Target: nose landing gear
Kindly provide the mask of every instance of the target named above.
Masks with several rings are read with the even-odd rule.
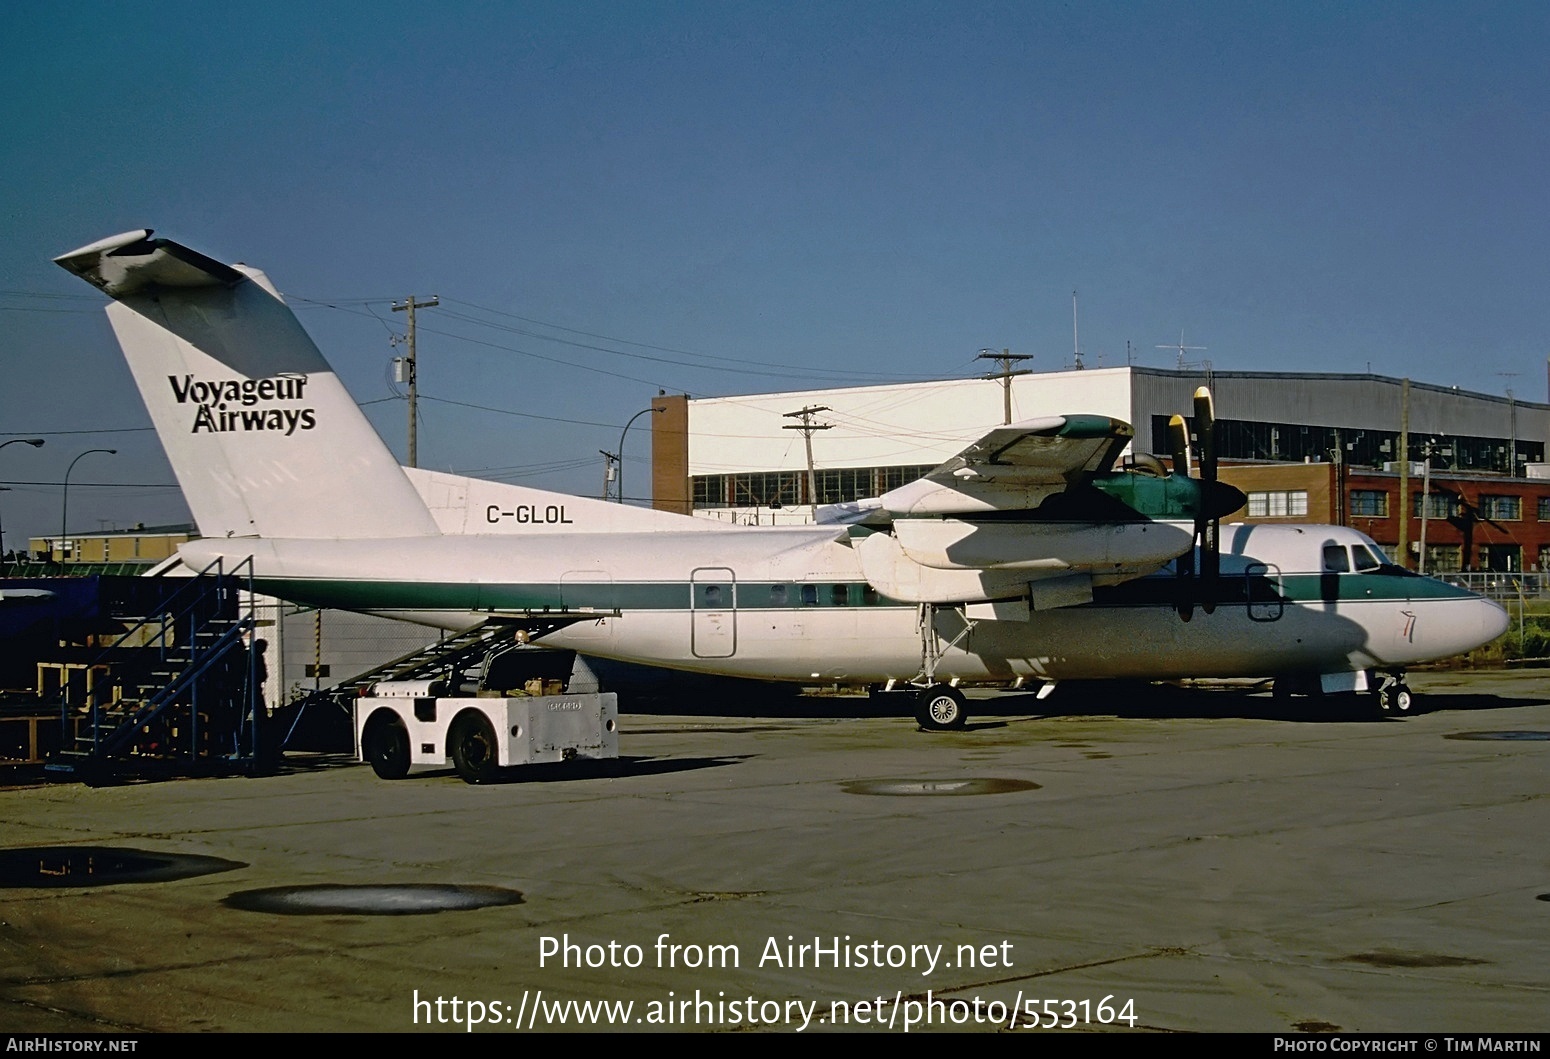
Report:
[[[1409,715],[1419,712],[1417,702],[1410,688],[1404,682],[1404,674],[1401,669],[1380,675],[1381,682],[1376,690],[1377,700],[1380,711],[1386,714]]]

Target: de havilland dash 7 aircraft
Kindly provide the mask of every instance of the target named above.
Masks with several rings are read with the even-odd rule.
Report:
[[[294,603],[372,613],[449,629],[505,621],[543,643],[594,656],[705,673],[797,682],[915,689],[915,715],[924,729],[961,727],[967,714],[961,687],[1084,679],[1273,678],[1278,691],[1374,691],[1383,709],[1411,710],[1405,667],[1467,651],[1502,634],[1508,622],[1502,607],[1462,589],[1397,567],[1361,532],[1318,525],[1219,525],[1244,496],[1216,478],[1210,393],[1197,392],[1194,419],[1200,476],[1193,476],[1185,419],[1173,417],[1171,467],[1145,453],[1118,464],[1132,427],[1109,416],[1065,415],[1000,426],[928,475],[874,499],[822,509],[814,525],[750,527],[400,466],[265,275],[137,230],[97,242],[56,259],[114,299],[106,310],[202,536],[179,549],[189,567],[252,559],[258,589]]]

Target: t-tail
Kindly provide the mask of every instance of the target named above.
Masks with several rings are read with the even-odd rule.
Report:
[[[153,238],[148,228],[111,237],[59,257],[56,262],[114,298],[108,316],[202,535],[208,538],[243,537],[344,539],[434,536],[437,523],[406,475],[262,271],[223,264],[171,241]]]

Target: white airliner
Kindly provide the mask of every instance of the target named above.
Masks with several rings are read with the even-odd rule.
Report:
[[[916,688],[916,715],[923,728],[960,727],[966,715],[960,685],[1098,678],[1272,677],[1281,691],[1376,691],[1384,709],[1410,710],[1405,666],[1464,652],[1498,637],[1508,625],[1503,608],[1473,593],[1393,566],[1366,535],[1337,526],[1216,525],[1242,503],[1242,494],[1215,480],[1209,395],[1196,399],[1203,478],[1190,478],[1183,420],[1176,417],[1174,474],[1150,456],[1113,470],[1133,431],[1107,416],[1050,417],[999,428],[925,477],[875,499],[830,510],[827,521],[797,527],[747,527],[399,466],[263,272],[221,263],[142,229],[103,240],[56,259],[114,299],[107,312],[202,535],[180,549],[189,566],[252,558],[261,589],[296,603],[374,613],[445,628],[505,620],[550,644],[609,659],[772,680]]]

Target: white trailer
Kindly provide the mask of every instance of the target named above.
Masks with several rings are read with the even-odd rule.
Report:
[[[619,755],[617,696],[613,693],[566,693],[503,697],[448,697],[437,695],[439,682],[424,681],[377,685],[371,696],[357,699],[355,715],[358,754],[382,779],[399,779],[414,771],[451,765],[467,783],[483,783],[496,778],[502,769],[520,765],[578,760],[616,759]]]

